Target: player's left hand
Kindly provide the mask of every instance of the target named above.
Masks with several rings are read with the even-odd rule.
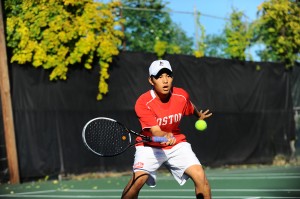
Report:
[[[167,133],[165,136],[168,140],[169,141],[164,143],[167,145],[174,145],[176,143],[176,139],[173,135],[173,133]]]
[[[212,114],[213,113],[209,113],[209,109],[207,109],[207,110],[203,112],[201,109],[199,112],[199,117],[200,115],[199,119],[201,120],[205,120],[203,119],[210,117]]]

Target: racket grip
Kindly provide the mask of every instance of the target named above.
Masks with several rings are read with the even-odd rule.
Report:
[[[153,136],[152,139],[153,142],[166,142],[169,140],[165,137],[163,137]]]

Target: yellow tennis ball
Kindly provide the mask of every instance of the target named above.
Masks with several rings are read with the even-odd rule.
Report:
[[[195,124],[195,128],[200,131],[202,131],[206,129],[207,127],[207,123],[203,120],[197,120]]]

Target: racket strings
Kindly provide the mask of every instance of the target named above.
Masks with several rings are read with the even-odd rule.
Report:
[[[91,122],[86,128],[86,132],[85,139],[86,137],[86,142],[88,145],[92,150],[100,155],[110,156],[118,154],[124,151],[129,146],[131,142],[131,138],[129,133],[128,133],[126,128],[125,128],[117,122],[103,119],[99,120],[96,120]]]

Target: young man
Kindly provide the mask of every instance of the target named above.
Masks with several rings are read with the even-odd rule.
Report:
[[[165,136],[169,141],[162,143],[140,143],[136,145],[135,157],[133,167],[133,176],[125,188],[122,195],[122,199],[137,199],[139,192],[145,183],[153,187],[156,185],[156,171],[161,165],[165,165],[180,185],[184,184],[189,177],[193,180],[195,187],[196,199],[211,199],[211,194],[210,187],[201,164],[192,150],[190,145],[186,140],[186,136],[180,132],[179,125],[180,121],[184,115],[195,115],[200,119],[204,119],[212,115],[208,110],[199,112],[190,100],[187,92],[183,89],[172,86],[173,79],[172,70],[169,62],[165,60],[157,60],[152,63],[149,68],[149,82],[152,86],[152,89],[141,95],[136,102],[135,109],[136,113],[141,124],[144,135],[153,136]]]

